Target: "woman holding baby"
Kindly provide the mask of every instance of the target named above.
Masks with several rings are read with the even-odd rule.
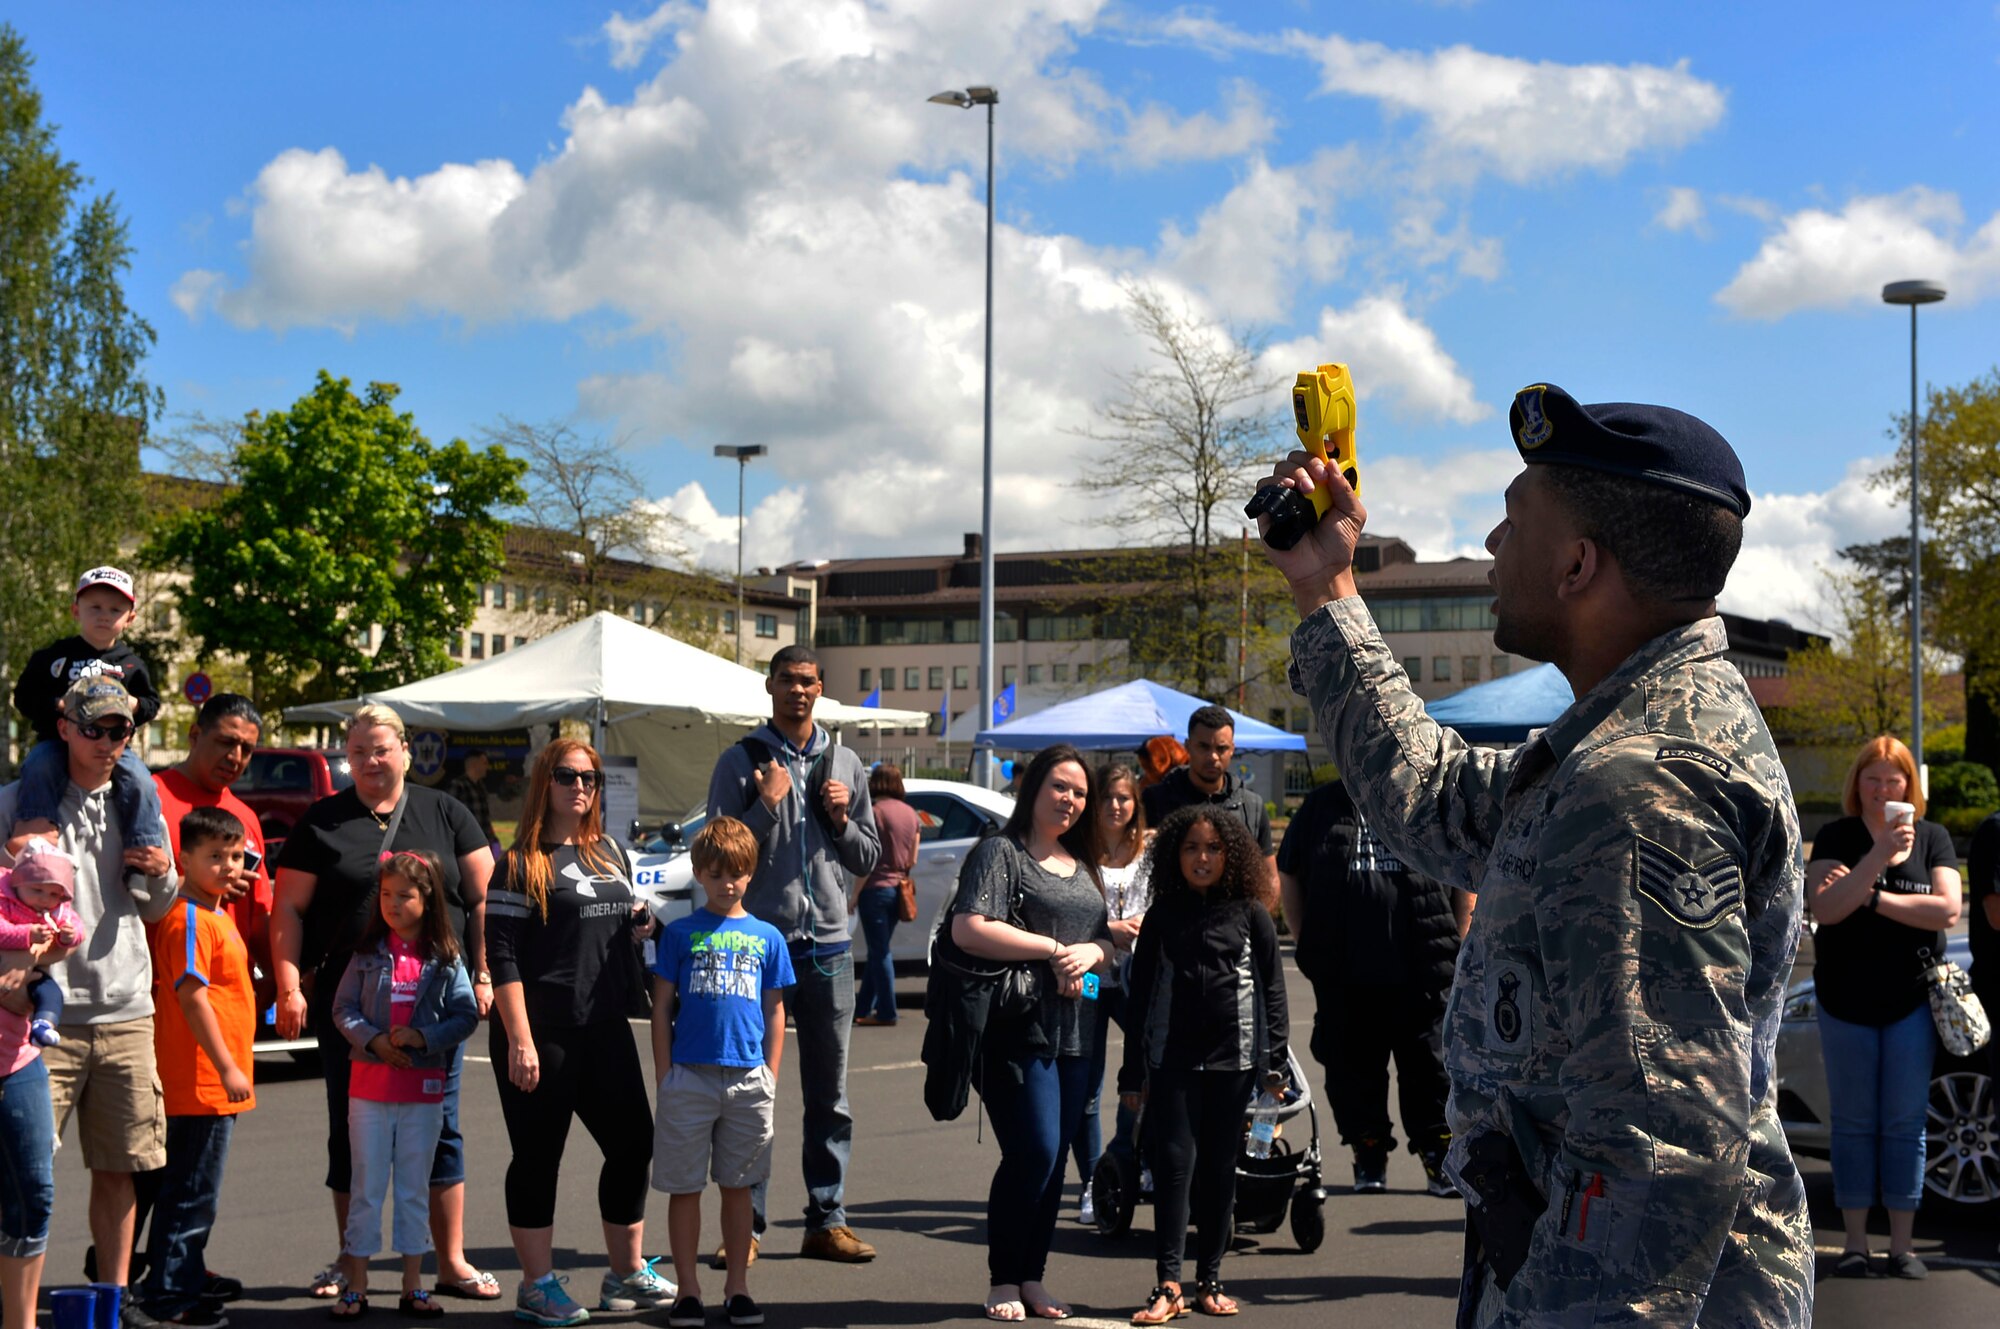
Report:
[[[1929,1272],[1911,1249],[1914,1217],[1923,1184],[1926,1115],[1935,1043],[1924,971],[1944,957],[1945,932],[1959,921],[1961,887],[1956,855],[1945,827],[1922,819],[1926,804],[1913,757],[1904,743],[1885,734],[1864,744],[1845,778],[1842,818],[1824,827],[1815,839],[1806,871],[1806,895],[1817,928],[1814,940],[1818,1020],[1831,1112],[1831,1155],[1836,1198],[1845,1226],[1845,1249],[1835,1268],[1841,1276],[1923,1278]],[[1879,1199],[1890,1216],[1888,1259],[1878,1268],[1870,1263],[1866,1230],[1868,1211]]]

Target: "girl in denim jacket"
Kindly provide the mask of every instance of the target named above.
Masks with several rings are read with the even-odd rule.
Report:
[[[349,1116],[353,1169],[350,1206],[340,1262],[349,1287],[330,1312],[334,1319],[354,1319],[367,1310],[367,1261],[382,1249],[382,1209],[393,1179],[393,1245],[403,1258],[401,1312],[419,1318],[439,1317],[444,1311],[420,1285],[423,1257],[432,1247],[428,1221],[429,1175],[443,1120],[443,1101],[451,1054],[478,1026],[478,1008],[445,904],[442,873],[436,857],[420,850],[385,855],[378,873],[378,906],[338,987],[333,1009],[335,1024],[353,1045]]]

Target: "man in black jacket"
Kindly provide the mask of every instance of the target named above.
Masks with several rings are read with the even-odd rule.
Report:
[[[1149,827],[1159,828],[1171,813],[1183,807],[1204,803],[1228,809],[1245,824],[1264,859],[1264,879],[1259,885],[1261,896],[1268,907],[1271,899],[1273,864],[1269,816],[1262,796],[1234,779],[1229,770],[1235,752],[1233,715],[1222,706],[1206,705],[1190,714],[1187,729],[1188,762],[1169,772],[1160,782],[1143,790],[1141,798]]]
[[[1289,825],[1277,856],[1280,891],[1300,970],[1313,984],[1317,1002],[1310,1047],[1327,1072],[1327,1092],[1341,1140],[1353,1151],[1355,1192],[1385,1191],[1387,1159],[1395,1144],[1388,1108],[1388,1065],[1394,1056],[1403,1129],[1425,1168],[1429,1193],[1450,1197],[1457,1193],[1439,1168],[1450,1137],[1445,1111],[1448,1081],[1443,1061],[1441,1024],[1460,939],[1470,915],[1471,897],[1410,872],[1374,834],[1338,779],[1311,792]]]

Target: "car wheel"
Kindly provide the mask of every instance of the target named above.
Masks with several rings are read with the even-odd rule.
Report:
[[[1925,1187],[1934,1196],[1960,1205],[1985,1205],[2000,1202],[2000,1122],[1996,1122],[1996,1093],[1993,1079],[1960,1063],[1935,1075],[1931,1083],[1926,1132]]]

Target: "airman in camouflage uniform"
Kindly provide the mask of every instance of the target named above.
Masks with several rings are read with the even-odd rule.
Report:
[[[1310,700],[1336,763],[1379,832],[1413,867],[1479,896],[1457,969],[1445,1026],[1453,1142],[1447,1165],[1471,1206],[1461,1325],[1703,1324],[1709,1326],[1807,1326],[1812,1318],[1812,1248],[1803,1187],[1777,1121],[1773,1052],[1802,909],[1801,840],[1788,781],[1711,604],[1720,582],[1692,597],[1700,606],[1603,673],[1556,723],[1514,751],[1478,750],[1430,720],[1358,597],[1313,607],[1293,636],[1293,686]],[[1634,407],[1608,427],[1557,389],[1539,384],[1513,415],[1524,458],[1640,476],[1743,514],[1749,502],[1734,455],[1713,431],[1681,413]],[[1670,416],[1658,456],[1630,461],[1649,416]],[[1567,454],[1534,457],[1533,438],[1566,430]],[[1366,514],[1334,475],[1336,514],[1345,501],[1355,536]],[[1300,561],[1273,556],[1301,592]],[[1327,596],[1300,594],[1302,611]]]

